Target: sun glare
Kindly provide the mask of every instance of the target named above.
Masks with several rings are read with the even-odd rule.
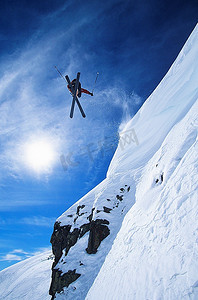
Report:
[[[52,146],[49,142],[45,141],[34,141],[27,145],[26,144],[25,157],[26,163],[28,167],[39,173],[44,172],[48,172],[52,166],[53,163],[55,159],[55,154]]]

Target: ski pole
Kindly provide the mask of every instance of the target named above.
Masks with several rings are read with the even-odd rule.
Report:
[[[64,76],[62,74],[55,65],[55,68],[62,78],[65,80]]]
[[[93,94],[96,84],[99,73],[98,71],[97,73],[94,85],[92,92],[92,94]]]

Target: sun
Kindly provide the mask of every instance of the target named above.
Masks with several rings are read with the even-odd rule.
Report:
[[[25,161],[27,166],[32,169],[36,172],[39,173],[44,172],[48,172],[51,168],[55,160],[55,153],[52,145],[49,141],[45,140],[36,140],[25,145]]]

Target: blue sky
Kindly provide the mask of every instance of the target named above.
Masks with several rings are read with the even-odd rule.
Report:
[[[0,176],[0,270],[51,246],[49,242],[55,219],[104,178],[110,161],[116,148],[118,140],[117,132],[134,115],[164,76],[175,59],[196,24],[198,8],[197,1],[143,1],[75,1],[10,1],[2,0],[0,4],[0,56]],[[81,71],[81,82],[83,87],[92,90],[97,71],[99,75],[93,98],[84,94],[80,100],[87,116],[84,120],[76,106],[73,120],[69,118],[71,97],[66,88],[66,84],[55,70],[55,64],[62,73],[74,78],[77,72]],[[33,164],[35,147],[43,143],[47,146],[40,150],[45,152],[38,170]],[[65,165],[61,165],[60,156],[64,159]],[[46,164],[42,164],[47,158]]]

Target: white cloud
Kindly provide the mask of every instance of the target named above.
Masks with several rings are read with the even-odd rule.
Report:
[[[82,51],[81,46],[71,42],[71,36],[77,32],[82,25],[89,24],[96,18],[96,14],[100,14],[104,8],[102,4],[94,15],[91,14],[85,17],[81,16],[80,21],[68,26],[66,31],[61,22],[65,17],[65,12],[71,1],[55,12],[43,18],[42,27],[34,35],[27,44],[13,60],[9,58],[9,62],[3,61],[6,66],[6,71],[0,80],[0,96],[1,101],[0,106],[0,142],[3,146],[0,151],[0,160],[1,166],[0,177],[10,176],[23,177],[27,171],[29,176],[35,176],[35,174],[30,172],[24,167],[23,158],[24,157],[23,148],[24,143],[28,142],[34,136],[45,136],[50,137],[56,148],[57,157],[55,167],[60,163],[59,158],[61,154],[66,155],[71,152],[77,154],[77,150],[84,145],[104,139],[105,134],[109,134],[109,119],[114,115],[109,113],[119,108],[122,116],[122,111],[126,112],[126,107],[125,103],[130,103],[124,91],[112,86],[101,92],[98,89],[95,97],[82,97],[81,102],[88,117],[83,121],[77,107],[75,107],[75,113],[73,121],[69,117],[69,113],[71,102],[71,98],[66,89],[66,85],[56,72],[54,65],[59,64],[61,70],[67,70],[66,72],[72,76],[76,75],[76,68],[81,69],[83,62],[89,62],[89,56],[86,51]],[[82,76],[86,88],[90,88],[89,85],[90,75]],[[49,26],[56,23],[55,27]],[[53,21],[58,18],[59,22]],[[95,76],[94,74],[93,82],[94,84]],[[129,114],[134,113],[129,110]],[[93,164],[90,160],[88,164]]]
[[[11,253],[7,254],[0,259],[0,261],[21,261],[23,258],[20,256],[13,254],[9,254]]]
[[[29,253],[27,252],[22,249],[15,249],[4,255],[0,257],[0,261],[21,261],[28,258],[45,252],[49,252],[49,255],[51,251],[51,247],[42,247],[40,248],[36,248],[38,249],[31,253]]]
[[[31,199],[18,200],[13,198],[13,199],[6,200],[8,199],[2,199],[0,202],[0,211],[9,211],[17,209],[21,209],[21,207],[35,206],[48,205],[53,204],[46,200],[39,200],[35,199],[29,200]]]
[[[16,253],[25,254],[29,254],[22,249],[16,249],[12,251],[12,253]]]
[[[41,247],[37,249],[32,255],[37,255],[41,254],[45,252],[51,252],[51,247]]]
[[[54,217],[51,218],[42,216],[31,216],[33,217],[29,217],[23,218],[20,222],[23,224],[37,226],[49,227],[52,228],[54,223],[56,220],[56,218]]]

